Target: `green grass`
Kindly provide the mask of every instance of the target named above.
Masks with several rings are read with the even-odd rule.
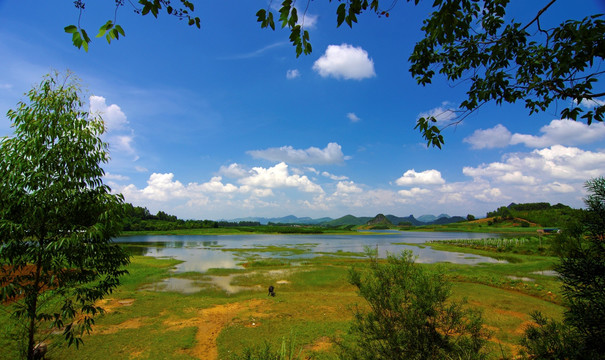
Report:
[[[334,253],[329,256],[316,257],[291,263],[288,259],[246,258],[246,269],[211,269],[205,274],[194,272],[171,274],[170,269],[180,262],[175,260],[135,256],[128,268],[130,274],[122,279],[122,285],[107,297],[112,305],[110,311],[97,318],[93,333],[84,337],[84,346],[80,349],[63,347],[60,336],[53,336],[54,345],[49,354],[53,359],[191,359],[197,344],[196,335],[207,318],[200,314],[207,309],[235,307],[218,329],[217,349],[220,359],[228,359],[235,353],[269,344],[273,351],[278,351],[285,339],[295,338],[295,346],[304,356],[315,355],[315,359],[336,359],[336,348],[330,345],[330,339],[346,337],[353,305],[367,306],[348,282],[348,271],[351,266],[362,267],[367,265],[364,259],[346,257],[352,254]],[[501,251],[487,247],[475,248],[454,243],[439,242],[419,245],[447,251],[454,251],[506,259],[509,263],[483,264],[474,266],[453,264],[421,264],[432,271],[442,271],[452,282],[452,299],[467,298],[469,305],[483,310],[486,325],[495,338],[490,342],[493,358],[512,355],[532,311],[539,310],[551,317],[560,318],[562,313],[559,281],[554,277],[539,275],[533,272],[551,269],[557,261],[555,257],[524,253],[507,248]],[[142,287],[171,276],[202,281],[210,276],[234,276],[231,285],[245,286],[251,289],[235,294],[229,294],[208,286],[198,293],[140,291]],[[15,340],[11,338],[11,324],[6,313],[0,312],[0,346],[3,350],[0,359],[14,359]],[[264,247],[267,253],[297,249],[304,253],[313,243],[300,247]],[[267,297],[267,285],[276,286],[276,297]],[[131,306],[118,306],[119,301],[131,301]],[[510,278],[511,276],[534,280],[528,281]]]

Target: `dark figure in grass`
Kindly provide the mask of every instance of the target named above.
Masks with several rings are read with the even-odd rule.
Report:
[[[269,295],[274,297],[275,295],[275,291],[274,291],[275,289],[273,285],[270,285],[268,289],[268,295]]]

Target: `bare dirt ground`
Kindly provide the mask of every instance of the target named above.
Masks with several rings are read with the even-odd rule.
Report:
[[[198,310],[197,316],[189,319],[181,320],[168,320],[164,323],[170,328],[177,329],[194,326],[197,327],[196,340],[195,346],[186,352],[197,359],[205,359],[212,360],[218,358],[217,344],[216,341],[222,329],[233,321],[236,317],[255,316],[259,318],[263,316],[263,310],[266,306],[266,300],[250,300],[245,302],[238,302],[214,306],[214,307]]]

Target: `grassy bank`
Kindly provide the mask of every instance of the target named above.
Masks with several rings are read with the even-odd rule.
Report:
[[[79,350],[56,345],[61,343],[61,337],[47,330],[48,340],[52,341],[49,351],[49,359],[230,359],[234,353],[241,353],[248,348],[268,345],[277,350],[285,340],[294,344],[295,350],[305,356],[314,355],[316,359],[336,359],[336,349],[332,339],[347,337],[348,324],[352,317],[351,306],[365,304],[346,279],[350,266],[364,267],[365,260],[343,256],[324,256],[296,262],[296,266],[287,260],[272,260],[268,251],[267,258],[249,260],[244,270],[214,269],[203,274],[193,272],[175,275],[169,271],[178,261],[135,256],[129,268],[130,275],[123,279],[123,284],[102,303],[107,312],[98,318],[93,333],[84,337],[84,346]],[[530,313],[537,309],[549,316],[560,318],[563,310],[560,304],[559,283],[555,277],[542,275],[541,271],[552,269],[556,257],[516,253],[510,250],[500,252],[459,246],[449,243],[427,244],[442,250],[489,256],[499,256],[509,262],[471,266],[451,264],[422,264],[430,270],[444,272],[453,283],[453,299],[467,298],[469,305],[483,310],[486,327],[493,333],[489,349],[492,358],[510,357],[518,352],[517,344],[525,328],[530,322]],[[157,291],[157,283],[167,285],[166,279],[174,279],[185,288],[197,287],[197,292]],[[3,349],[0,359],[15,359],[15,342],[3,335],[0,344]],[[5,336],[10,333],[11,320],[2,312],[0,319]],[[267,288],[270,284],[276,286],[276,297],[268,297]]]

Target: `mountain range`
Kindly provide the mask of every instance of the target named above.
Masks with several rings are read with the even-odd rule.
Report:
[[[251,217],[231,219],[230,222],[259,222],[265,225],[269,223],[292,224],[322,225],[329,226],[358,225],[364,225],[376,217],[358,217],[351,215],[346,215],[337,219],[333,219],[328,217],[314,219],[309,217],[299,217],[292,215],[274,218],[256,217]],[[437,216],[431,215],[423,215],[417,218],[412,215],[405,217],[400,217],[393,215],[389,215],[383,216],[395,225],[402,223],[409,223],[415,226],[437,224],[444,224],[462,221],[467,219],[459,216],[450,216],[447,214],[441,214]]]

